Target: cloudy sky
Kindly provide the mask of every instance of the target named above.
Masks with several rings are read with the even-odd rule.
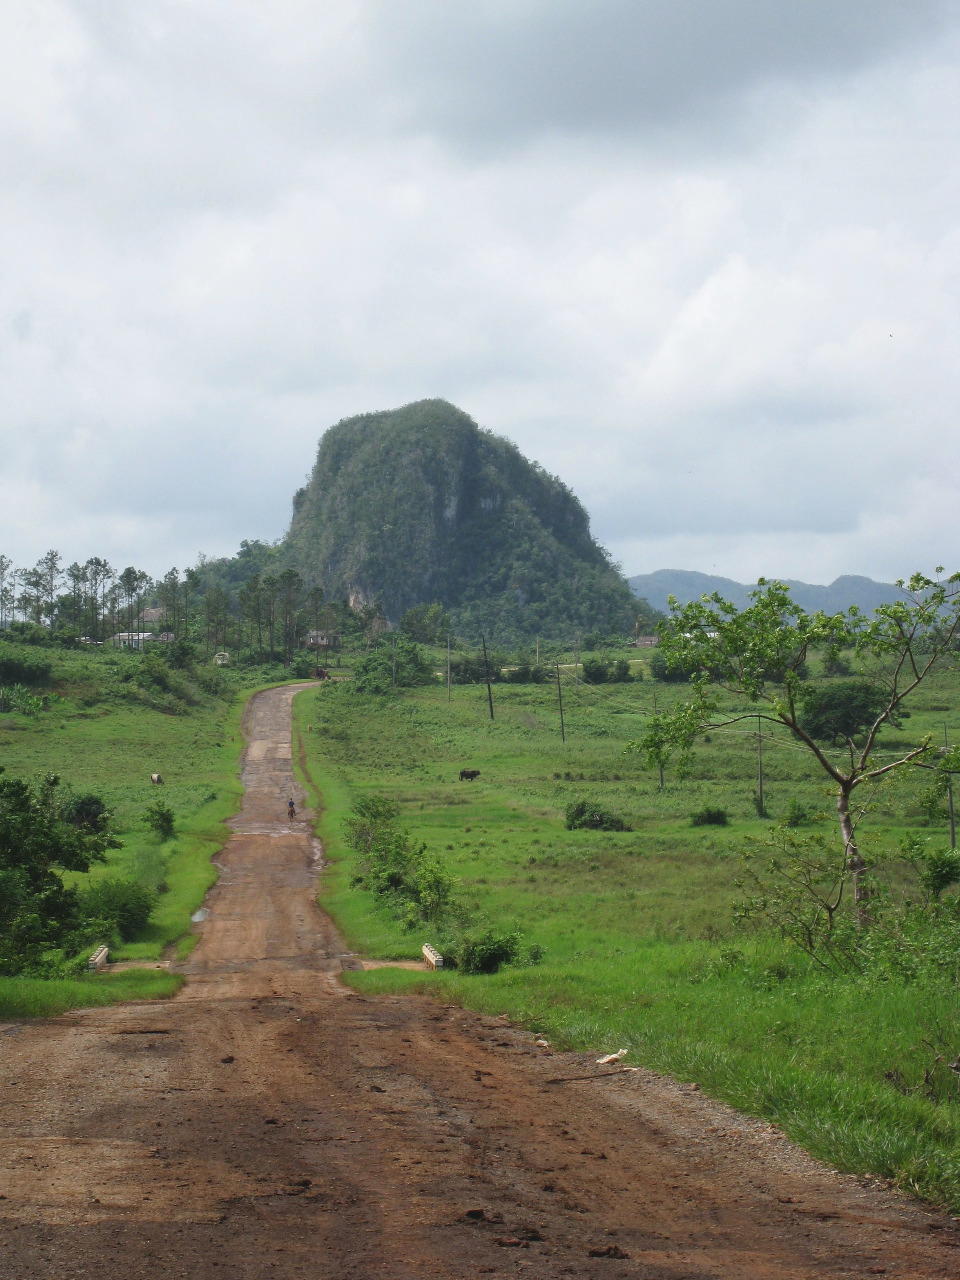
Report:
[[[440,395],[566,480],[590,510],[594,532],[630,573],[684,567],[749,579],[761,573],[825,582],[846,571],[890,579],[941,563],[958,568],[960,316],[960,0],[468,0],[153,0],[148,4],[103,4],[101,0],[6,0],[0,14],[0,551],[23,565],[56,546],[70,559],[97,555],[157,572],[235,550],[241,538],[280,537],[324,428],[345,416]]]

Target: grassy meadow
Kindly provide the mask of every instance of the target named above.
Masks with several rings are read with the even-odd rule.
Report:
[[[297,696],[295,712],[302,774],[324,805],[320,827],[331,860],[321,898],[355,949],[380,958],[417,957],[429,930],[407,931],[364,890],[350,888],[354,859],[342,838],[342,822],[354,798],[378,791],[398,801],[408,830],[442,856],[476,909],[497,926],[517,926],[546,952],[542,963],[485,976],[383,969],[346,978],[364,991],[428,990],[485,1011],[507,1014],[563,1046],[608,1052],[626,1046],[631,1060],[694,1082],[719,1098],[779,1124],[794,1139],[844,1170],[882,1176],[960,1210],[960,1108],[956,1076],[946,1066],[960,1052],[960,1001],[954,987],[820,976],[800,952],[734,927],[732,911],[742,840],[768,831],[772,823],[756,816],[757,742],[753,723],[716,733],[698,751],[685,781],[668,769],[664,787],[623,744],[639,734],[648,714],[684,696],[683,686],[646,682],[597,686],[563,684],[567,742],[560,740],[556,685],[496,685],[494,721],[490,720],[483,686],[425,687],[381,699],[331,685]],[[945,818],[925,809],[919,795],[927,780],[914,773],[878,788],[860,831],[868,851],[887,854],[880,871],[892,893],[910,892],[912,871],[895,854],[908,830],[946,844]],[[807,753],[767,726],[763,735],[765,802],[772,819],[783,818],[792,800],[811,814],[810,829],[832,833],[830,789]],[[956,742],[960,724],[955,674],[944,671],[922,687],[901,730],[888,733],[887,743],[916,741],[927,731]],[[581,797],[625,819],[631,831],[565,830],[564,809]],[[693,827],[690,814],[707,806],[727,809],[729,826]],[[475,782],[457,781],[463,767],[482,771]]]
[[[86,875],[65,874],[69,883],[91,882],[106,877],[137,881],[161,891],[149,924],[137,940],[111,947],[111,960],[148,960],[188,954],[193,944],[189,920],[217,876],[211,860],[229,835],[223,820],[237,810],[242,792],[237,768],[243,744],[240,721],[246,698],[234,681],[214,693],[191,691],[189,703],[171,709],[168,694],[154,699],[131,696],[130,676],[140,671],[141,655],[125,653],[43,650],[53,665],[53,696],[40,714],[0,713],[0,763],[12,774],[28,777],[54,771],[77,793],[98,793],[113,814],[113,828],[124,845]],[[141,969],[106,975],[60,979],[0,978],[0,1016],[32,1016],[59,1012],[66,1008],[174,993],[183,980],[163,971]],[[175,814],[175,837],[162,842],[146,822],[145,811],[160,796]],[[151,783],[151,773],[163,776],[163,788]]]

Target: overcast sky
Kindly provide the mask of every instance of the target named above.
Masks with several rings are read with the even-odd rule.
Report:
[[[429,0],[156,0],[136,5],[87,0],[5,0],[0,16],[0,549],[23,565],[55,546],[71,560],[96,554],[157,573],[236,549],[241,538],[279,538],[324,429],[342,417],[442,395],[560,476],[587,505],[595,534],[630,573],[682,567],[753,580],[759,573],[825,582],[846,571],[890,579],[941,564],[957,569],[960,368],[960,2],[943,0]]]

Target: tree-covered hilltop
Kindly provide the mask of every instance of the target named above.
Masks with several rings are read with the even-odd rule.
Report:
[[[643,607],[590,533],[588,515],[571,490],[522,455],[512,443],[481,428],[463,412],[443,400],[423,400],[396,410],[366,414],[341,421],[323,435],[309,483],[295,495],[293,518],[284,549],[284,560],[331,597],[358,603],[378,602],[393,621],[421,602],[438,601],[449,611],[455,632],[468,637],[482,632],[501,641],[533,635],[568,639],[580,632],[631,632]]]

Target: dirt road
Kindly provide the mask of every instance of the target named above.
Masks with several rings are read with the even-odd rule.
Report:
[[[49,1022],[0,1027],[0,1276],[63,1280],[67,1277],[362,1278],[513,1276],[661,1280],[772,1280],[876,1274],[907,1278],[960,1276],[960,1236],[952,1220],[820,1168],[768,1126],[739,1117],[687,1088],[645,1073],[603,1076],[592,1055],[553,1054],[504,1022],[418,999],[365,999],[340,984],[342,943],[314,903],[316,852],[306,823],[286,820],[286,800],[296,793],[291,770],[289,687],[258,695],[249,718],[244,800],[182,992],[174,1001],[78,1012]]]

